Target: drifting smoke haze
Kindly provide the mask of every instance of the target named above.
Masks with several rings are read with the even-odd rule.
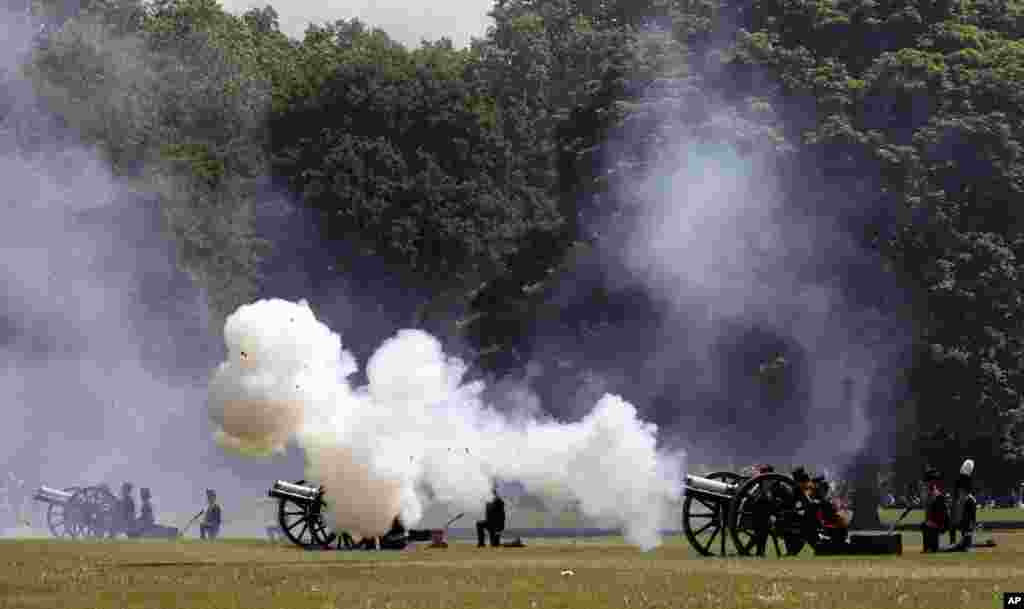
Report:
[[[217,368],[210,383],[210,416],[220,427],[217,436],[224,447],[250,454],[283,451],[286,438],[294,438],[306,454],[307,478],[326,486],[332,526],[362,535],[382,535],[396,514],[409,526],[415,526],[433,501],[442,502],[462,511],[476,511],[490,496],[495,480],[516,480],[533,494],[544,495],[556,487],[577,501],[584,516],[613,520],[632,543],[646,549],[658,545],[658,532],[680,492],[683,455],[658,452],[655,426],[637,419],[637,409],[617,396],[605,395],[581,421],[566,424],[523,417],[510,418],[482,401],[483,382],[463,382],[468,368],[460,360],[445,355],[439,340],[420,330],[401,330],[376,349],[366,365],[367,385],[353,388],[346,380],[356,372],[354,358],[342,349],[341,338],[317,320],[305,302],[295,303],[274,299],[243,306],[227,320],[224,332],[230,358]]]
[[[266,477],[276,475],[273,466],[250,467],[227,458],[202,433],[211,429],[202,407],[209,368],[220,358],[218,341],[212,338],[204,295],[175,265],[175,244],[166,236],[157,197],[112,175],[107,161],[69,126],[46,111],[49,102],[71,94],[52,84],[43,100],[23,74],[41,25],[23,14],[0,9],[0,53],[2,113],[0,124],[0,251],[0,392],[5,423],[0,427],[0,460],[18,483],[3,486],[0,530],[17,535],[45,532],[44,512],[28,498],[40,484],[58,487],[107,483],[115,491],[124,480],[152,488],[158,521],[181,527],[181,518],[202,505],[205,487],[220,489],[228,510],[265,493]],[[109,72],[114,88],[142,78],[144,68],[115,55]],[[115,48],[130,49],[138,40],[107,41]]]
[[[648,353],[639,359],[642,365],[605,366],[613,386],[651,405],[645,414],[664,426],[703,464],[769,460],[781,463],[843,464],[883,436],[882,427],[892,427],[899,393],[899,361],[909,343],[911,326],[899,311],[906,299],[876,256],[860,245],[852,230],[865,225],[869,211],[854,193],[836,193],[808,165],[804,179],[797,186],[780,183],[772,159],[756,154],[740,155],[733,146],[710,144],[666,118],[662,144],[649,155],[656,160],[642,178],[626,180],[615,193],[625,211],[600,229],[605,235],[600,254],[605,281],[620,290],[639,290],[649,299],[653,317],[642,324],[652,329]],[[609,159],[626,146],[636,146],[640,136],[626,129],[608,147]]]

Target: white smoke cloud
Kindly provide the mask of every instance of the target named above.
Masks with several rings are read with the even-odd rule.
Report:
[[[240,308],[224,324],[229,357],[213,374],[209,396],[211,418],[219,425],[222,446],[261,453],[279,450],[293,437],[306,452],[307,478],[326,486],[332,527],[362,535],[385,533],[395,514],[414,527],[432,501],[447,503],[461,510],[476,510],[489,498],[495,480],[518,480],[531,493],[543,495],[556,488],[578,502],[584,516],[609,520],[622,527],[629,541],[647,550],[659,544],[658,530],[679,494],[684,455],[659,453],[656,426],[637,419],[637,409],[619,397],[606,394],[583,420],[569,424],[508,417],[486,404],[482,398],[483,382],[464,383],[466,364],[445,354],[439,341],[423,331],[403,330],[383,343],[367,362],[367,386],[352,388],[346,380],[357,369],[353,357],[342,349],[340,337],[316,319],[308,304],[266,299]]]
[[[639,282],[687,328],[686,340],[672,342],[672,360],[683,354],[700,360],[705,359],[723,324],[737,319],[752,322],[792,339],[808,352],[809,410],[805,415],[807,427],[816,431],[808,438],[792,437],[792,457],[813,460],[840,453],[851,454],[863,447],[872,430],[865,413],[869,385],[883,360],[874,340],[868,336],[871,328],[891,327],[882,315],[848,304],[841,290],[842,272],[822,270],[862,250],[829,217],[794,212],[771,163],[757,157],[743,157],[729,147],[703,144],[682,135],[672,144],[664,145],[663,158],[645,179],[629,181],[622,194],[637,207],[633,223],[623,225],[621,247],[610,254],[627,269],[630,280]],[[841,395],[841,379],[854,379],[857,390],[845,401]],[[710,384],[723,382],[730,370],[717,370],[705,377]],[[772,414],[748,413],[759,420]],[[819,196],[809,191],[807,200]]]

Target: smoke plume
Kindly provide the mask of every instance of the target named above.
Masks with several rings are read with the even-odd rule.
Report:
[[[656,340],[652,342],[643,369],[639,383],[678,395],[654,417],[660,422],[670,419],[688,432],[687,446],[707,458],[772,459],[827,463],[864,449],[873,433],[893,422],[878,414],[895,410],[898,365],[894,363],[909,343],[911,325],[899,310],[906,299],[893,276],[857,235],[874,211],[857,194],[826,183],[808,157],[797,182],[780,179],[778,158],[762,152],[741,154],[735,146],[708,143],[691,129],[666,118],[663,139],[649,154],[649,167],[642,177],[624,180],[616,193],[626,210],[606,227],[602,253],[612,276],[627,287],[641,287],[661,313]],[[621,136],[626,143],[640,138],[626,129]],[[715,110],[710,122],[727,119]],[[702,436],[712,441],[695,446]]]
[[[558,487],[579,502],[583,515],[614,521],[631,542],[647,550],[659,544],[658,531],[679,491],[683,455],[658,452],[656,426],[639,420],[635,407],[617,396],[605,395],[581,421],[566,424],[505,415],[483,401],[484,383],[465,382],[466,364],[445,354],[439,341],[422,330],[402,330],[384,342],[367,362],[367,385],[353,388],[347,380],[357,371],[354,358],[343,349],[340,336],[318,321],[307,304],[274,299],[242,306],[224,324],[229,358],[215,370],[210,384],[209,409],[223,447],[254,453],[282,452],[291,438],[305,451],[307,478],[326,486],[332,526],[361,535],[382,535],[396,514],[409,526],[415,526],[431,502],[439,501],[467,511],[480,509],[498,480],[518,481],[532,494],[543,495]]]
[[[221,359],[221,348],[211,336],[204,294],[176,264],[176,242],[169,236],[159,200],[160,184],[149,179],[145,166],[128,176],[112,171],[108,150],[89,128],[112,124],[125,129],[145,121],[128,110],[141,106],[139,90],[160,100],[141,55],[142,41],[137,35],[119,36],[92,19],[67,22],[59,29],[7,4],[0,8],[0,181],[5,186],[0,198],[0,393],[4,418],[0,431],[0,462],[21,484],[0,490],[0,530],[20,536],[45,529],[45,511],[30,495],[41,484],[57,487],[106,483],[116,489],[124,480],[152,488],[158,521],[179,527],[203,500],[204,488],[217,488],[229,514],[265,491],[266,477],[278,474],[272,468],[233,463],[196,430],[210,430],[205,411],[188,406],[203,402],[209,367]],[[83,81],[82,63],[95,62],[89,67],[102,76],[90,80],[88,104],[73,85]],[[132,155],[133,163],[148,164],[147,155]],[[75,48],[74,54],[54,55],[63,48]],[[47,61],[45,72],[36,69],[41,58]]]

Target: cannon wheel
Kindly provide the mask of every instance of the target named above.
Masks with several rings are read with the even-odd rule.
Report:
[[[46,519],[48,528],[53,536],[57,538],[74,537],[75,535],[73,530],[76,524],[75,520],[67,509],[66,504],[62,504],[50,503],[47,508]],[[65,492],[73,494],[78,491],[81,487],[68,487],[63,489]]]
[[[756,519],[758,511],[763,509],[768,528],[767,553],[773,549],[776,557],[798,554],[804,545],[801,511],[804,507],[798,485],[791,477],[775,473],[768,473],[748,480],[739,490],[731,502],[729,516],[729,527],[733,542],[739,554],[747,557],[755,550],[756,536]]]
[[[322,510],[325,505],[322,499],[312,504],[304,506],[289,498],[283,498],[279,500],[278,518],[280,527],[291,542],[305,548],[322,547],[327,548],[338,536],[329,530],[323,518]],[[299,480],[295,484],[304,485],[306,480]]]
[[[78,489],[73,494],[66,507],[66,517],[70,516],[73,526],[69,531],[72,538],[102,538],[113,533],[116,514],[117,501],[113,494],[105,488],[98,486],[92,486]]]
[[[692,495],[687,494],[683,502],[682,523],[684,533],[693,548],[700,554],[704,556],[710,556],[714,554],[713,546],[717,538],[719,544],[719,554],[724,557],[726,553],[725,541],[728,534],[726,530],[728,503],[715,502]],[[721,471],[707,474],[704,477],[714,480],[718,480],[730,484],[740,484],[747,478],[733,472]],[[702,540],[700,536],[709,532],[711,533]]]

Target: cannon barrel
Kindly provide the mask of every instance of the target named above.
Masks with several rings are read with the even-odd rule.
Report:
[[[61,505],[66,504],[72,497],[72,493],[46,486],[40,486],[33,495],[33,499],[42,502]]]
[[[321,488],[307,486],[278,480],[273,485],[267,494],[271,497],[281,499],[290,499],[300,504],[307,504],[317,500],[322,493]]]
[[[723,500],[729,500],[735,495],[739,487],[739,485],[694,475],[687,475],[685,487],[687,492],[702,495],[708,498],[713,498]]]

